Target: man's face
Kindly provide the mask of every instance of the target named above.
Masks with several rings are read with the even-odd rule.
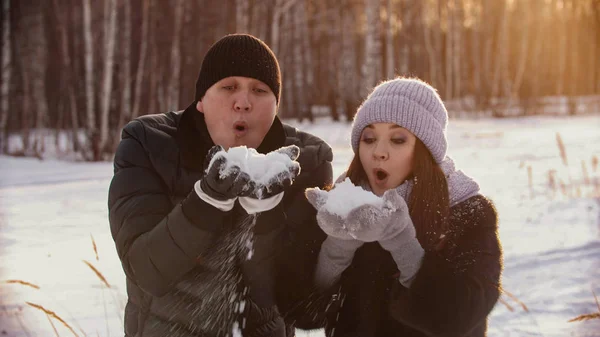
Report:
[[[198,111],[203,112],[209,133],[214,143],[222,146],[226,149],[243,145],[253,148],[258,148],[273,123],[277,110],[276,97],[267,84],[253,78],[232,76],[222,79],[210,87],[206,92],[202,100],[198,102],[196,107]]]

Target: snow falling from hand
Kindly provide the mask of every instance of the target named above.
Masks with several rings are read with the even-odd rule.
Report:
[[[246,306],[246,298],[249,288],[241,286],[243,278],[240,264],[252,257],[253,230],[257,216],[251,215],[242,219],[233,231],[223,236],[210,251],[205,254],[199,266],[186,275],[176,286],[173,295],[180,299],[167,309],[174,317],[187,316],[189,323],[186,331],[170,331],[167,335],[171,337],[188,336],[190,331],[208,333],[214,335],[231,337],[240,335],[244,325],[244,321],[241,316]]]

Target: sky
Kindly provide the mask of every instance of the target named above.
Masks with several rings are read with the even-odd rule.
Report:
[[[600,156],[600,114],[574,117],[537,117],[510,119],[451,120],[448,130],[449,152],[457,167],[477,180],[484,194],[493,200],[499,214],[499,233],[504,251],[503,288],[511,294],[503,294],[489,318],[488,336],[600,336],[600,320],[567,323],[578,315],[597,312],[593,292],[600,296],[600,167],[594,165]],[[123,336],[122,312],[126,300],[124,276],[110,233],[107,216],[107,194],[112,172],[112,162],[86,163],[54,160],[51,155],[44,160],[0,156],[0,332],[4,336],[55,336],[52,323],[60,336]],[[334,154],[334,175],[339,175],[350,162],[353,153],[349,145],[350,126],[346,122],[334,123],[324,117],[313,124],[291,122],[302,129],[320,136],[332,145]],[[36,305],[52,311],[66,322],[74,332],[55,319],[49,319]],[[322,331],[301,332],[299,336],[322,337]],[[10,279],[32,284],[7,283]],[[557,135],[564,146],[562,154]]]

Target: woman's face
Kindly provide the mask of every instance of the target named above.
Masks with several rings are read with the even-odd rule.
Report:
[[[386,190],[395,188],[402,184],[412,173],[415,148],[416,138],[411,132],[393,123],[375,123],[366,127],[362,132],[359,145],[359,157],[373,193],[379,196],[383,195]]]

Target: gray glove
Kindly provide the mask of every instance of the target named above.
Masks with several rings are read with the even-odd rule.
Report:
[[[353,209],[349,213],[346,219],[346,226],[350,235],[361,241],[367,242],[384,241],[398,236],[404,233],[407,228],[409,232],[415,232],[406,202],[395,190],[387,190],[383,196],[383,206],[379,207],[371,204],[364,204]]]
[[[328,196],[328,192],[321,190],[318,188],[308,188],[305,192],[308,201],[317,211],[317,222],[320,227],[328,236],[342,240],[354,242],[357,242],[356,238],[351,235],[347,227],[347,219],[343,218],[339,215],[332,213],[322,206],[326,203]],[[359,242],[361,246],[363,242]],[[357,245],[358,243],[353,244]]]
[[[399,282],[406,287],[410,287],[420,267],[425,252],[416,238],[416,231],[409,213],[408,207],[404,199],[394,190],[387,190],[383,196],[384,206],[380,209],[371,205],[364,205],[352,210],[348,216],[348,227],[351,233],[360,240],[367,241],[378,241],[381,246],[391,254],[400,273]]]
[[[321,229],[328,235],[326,239],[322,244],[315,272],[314,280],[317,287],[322,289],[326,289],[335,284],[340,277],[343,271],[351,264],[356,250],[364,244],[363,242],[355,239],[349,234],[345,226],[345,219],[336,214],[333,214],[323,207],[327,199],[327,192],[316,188],[310,188],[305,191],[307,199],[311,205],[317,209],[317,222]]]
[[[383,205],[379,207],[371,204],[363,204],[351,210],[345,218],[328,213],[322,206],[327,199],[327,192],[321,191],[310,192],[306,190],[307,197],[311,203],[315,202],[320,208],[317,216],[317,220],[321,219],[318,224],[327,234],[341,239],[349,237],[362,242],[371,242],[378,241],[383,248],[390,252],[401,274],[400,281],[403,285],[408,287],[419,270],[424,251],[416,238],[416,232],[406,202],[395,190],[387,190],[383,196]],[[324,214],[319,217],[319,213]]]

